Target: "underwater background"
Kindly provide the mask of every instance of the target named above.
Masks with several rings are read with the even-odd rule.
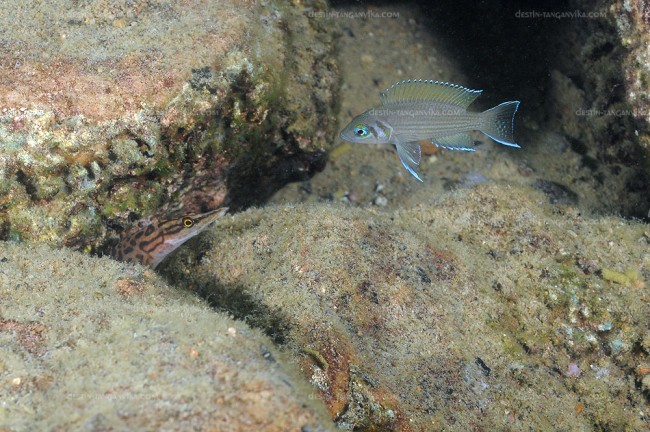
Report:
[[[573,431],[642,431],[650,429],[650,50],[650,2],[642,0],[372,2],[291,0],[155,1],[107,0],[3,1],[0,5],[0,430],[435,431],[550,430]],[[502,146],[477,131],[472,134],[474,153],[423,146],[418,180],[403,167],[393,147],[342,141],[338,133],[359,114],[380,104],[380,92],[408,79],[435,80],[484,91],[468,110],[479,113],[505,101],[521,101],[513,123],[517,148]]]

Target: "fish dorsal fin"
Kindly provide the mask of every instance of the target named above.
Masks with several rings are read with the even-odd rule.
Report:
[[[482,90],[471,90],[458,85],[438,81],[424,80],[404,80],[393,85],[380,94],[380,98],[383,105],[392,103],[415,102],[434,102],[455,105],[462,108],[466,108],[481,94]]]

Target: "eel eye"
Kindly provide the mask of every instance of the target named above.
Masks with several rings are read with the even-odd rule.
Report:
[[[369,134],[368,128],[364,125],[360,124],[354,127],[354,134],[358,137],[362,138],[368,136]]]
[[[189,228],[193,226],[194,222],[192,218],[188,217],[184,217],[182,221],[184,226],[187,228]]]

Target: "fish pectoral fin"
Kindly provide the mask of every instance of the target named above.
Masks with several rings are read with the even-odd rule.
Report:
[[[431,142],[437,146],[443,149],[449,150],[473,152],[477,151],[473,148],[473,140],[467,131],[466,132],[460,133],[439,138],[433,138]]]
[[[421,147],[418,141],[411,141],[413,142],[399,143],[395,144],[397,152],[404,167],[421,182],[423,181],[416,171],[421,161]]]

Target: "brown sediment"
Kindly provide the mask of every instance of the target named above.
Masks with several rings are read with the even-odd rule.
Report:
[[[115,287],[118,293],[122,296],[126,298],[131,297],[137,294],[141,294],[145,289],[145,284],[141,282],[130,279],[118,279],[115,283]]]
[[[159,108],[163,107],[187,79],[186,72],[182,71],[181,75],[168,72],[166,77],[160,76],[139,64],[137,59],[131,58],[91,66],[82,62],[65,59],[51,59],[48,64],[24,62],[4,56],[0,61],[4,64],[20,63],[18,69],[0,68],[0,109],[23,109],[51,111],[59,121],[68,117],[81,115],[91,120],[100,122],[114,119],[126,113],[139,111],[143,102]],[[110,78],[96,72],[97,68],[109,70],[114,69],[120,70],[119,75]]]
[[[0,331],[11,332],[15,332],[17,341],[24,350],[33,355],[41,355],[46,351],[45,334],[47,327],[41,323],[37,322],[22,322],[15,320],[0,318]]]

